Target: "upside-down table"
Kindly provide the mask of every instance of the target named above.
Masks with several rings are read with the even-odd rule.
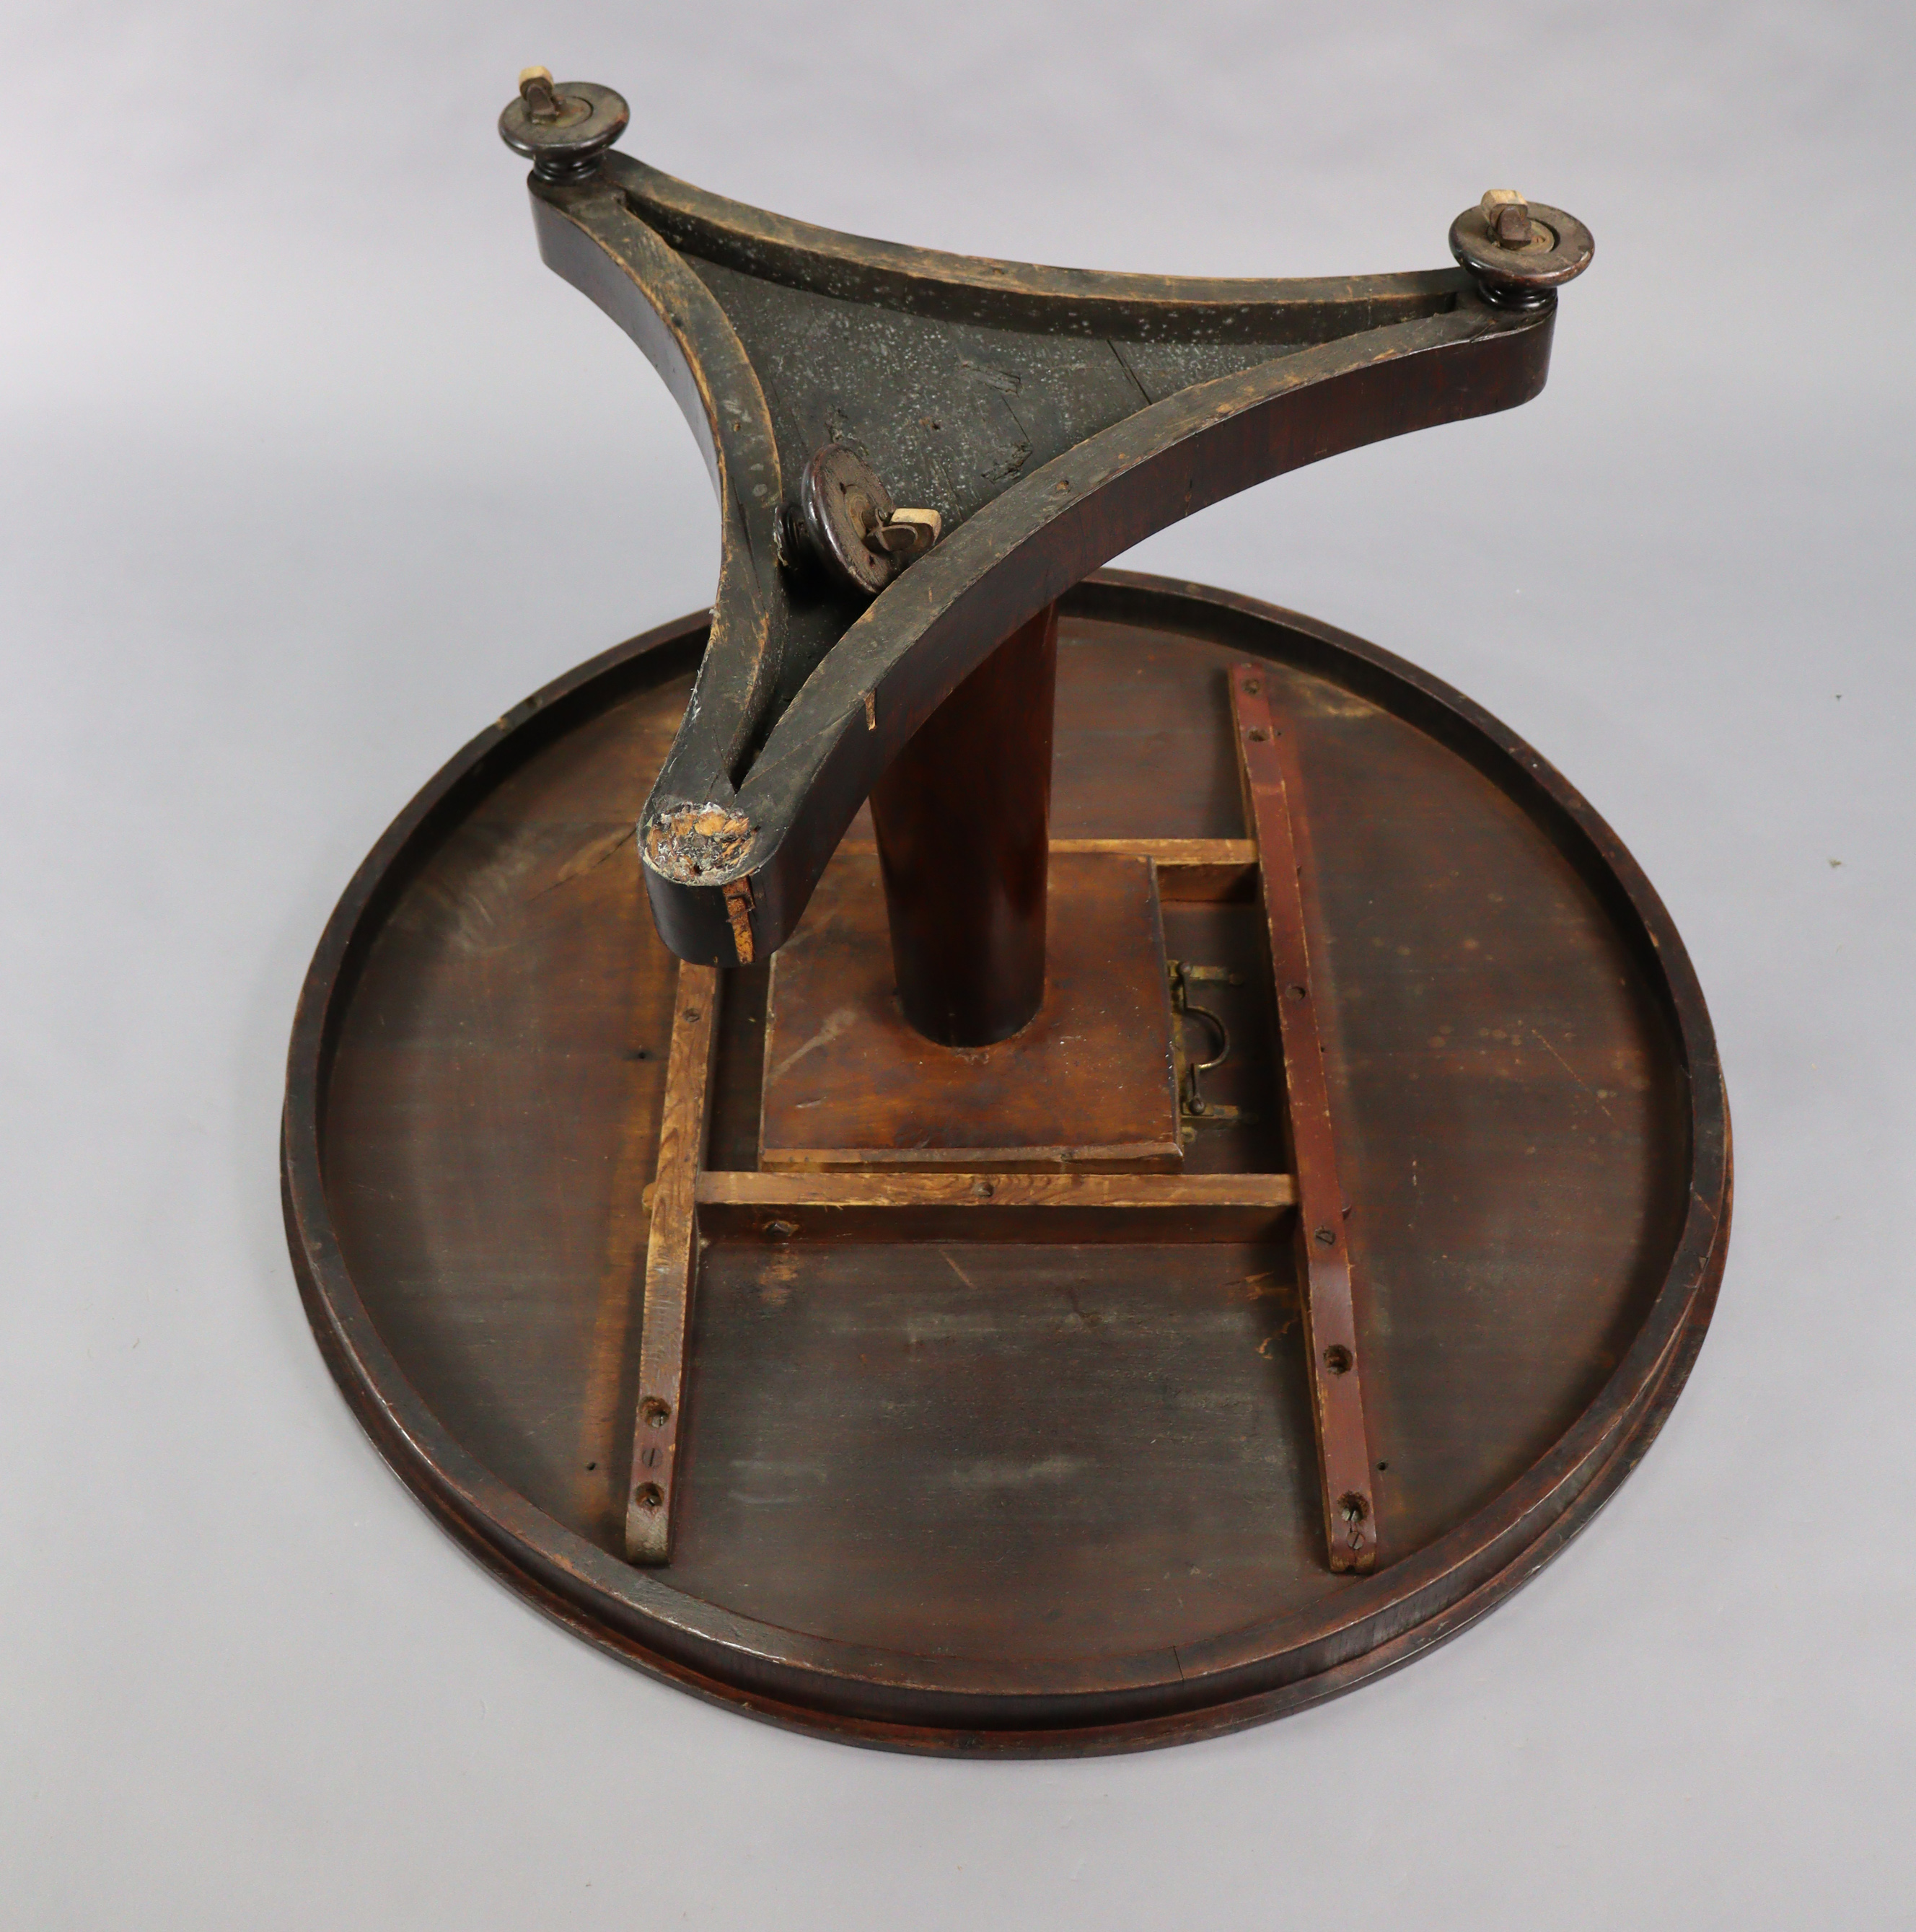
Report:
[[[755,1714],[869,1744],[978,1752],[1089,1751],[1177,1740],[1282,1713],[1404,1662],[1495,1605],[1563,1546],[1636,1464],[1681,1388],[1711,1310],[1728,1238],[1729,1126],[1709,1018],[1680,940],[1648,881],[1579,794],[1493,718],[1411,664],[1321,622],[1236,596],[1101,568],[1151,532],[1261,479],[1383,437],[1519,405],[1543,386],[1561,286],[1588,264],[1590,235],[1564,212],[1495,190],[1452,226],[1452,268],[1338,280],[1210,281],[1072,272],[923,252],[834,234],[708,195],[611,151],[628,118],[616,93],[529,70],[500,127],[523,155],[544,259],[625,328],[665,376],[707,456],[724,533],[714,605],[594,658],[482,732],[423,790],[365,861],[327,928],[304,991],[291,1052],[282,1162],[292,1250],[316,1333],[346,1395],[394,1468],[469,1549],[551,1616],[656,1675]]]

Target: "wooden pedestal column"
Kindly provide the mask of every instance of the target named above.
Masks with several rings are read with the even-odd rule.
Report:
[[[1051,606],[1013,633],[947,699],[894,761],[871,794],[899,997],[906,1018],[928,1039],[951,1046],[983,1047],[1015,1034],[1036,1015],[1044,999],[1048,842],[1056,664],[1056,608]]]

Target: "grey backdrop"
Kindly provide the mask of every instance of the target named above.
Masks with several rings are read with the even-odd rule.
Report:
[[[966,5],[214,4],[10,6],[4,338],[6,757],[0,761],[0,1919],[31,1928],[715,1927],[1888,1926],[1911,1922],[1916,1317],[1909,1267],[1916,890],[1911,842],[1911,15],[1906,4]],[[1492,707],[1569,773],[1633,846],[1687,934],[1720,1028],[1737,1124],[1740,1198],[1721,1310],[1688,1393],[1636,1479],[1533,1588],[1441,1652],[1342,1702],[1227,1740],[1127,1760],[1027,1766],[913,1762],[798,1738],[714,1711],[608,1662],[489,1581],[431,1525],[361,1437],[310,1341],[283,1251],[274,1148],[283,1045],[302,970],[332,901],[391,814],[469,734],[574,661],[708,598],[715,521],[691,441],[636,350],[535,260],[518,164],[492,132],[519,67],[535,60],[629,96],[629,151],[712,189],[850,230],[955,248],[1108,267],[1264,274],[1440,266],[1450,218],[1488,185],[1510,184],[1579,213],[1599,239],[1594,269],[1565,297],[1551,387],[1525,410],[1366,451],[1269,485],[1153,541],[1131,560],[1294,604],[1414,658]]]

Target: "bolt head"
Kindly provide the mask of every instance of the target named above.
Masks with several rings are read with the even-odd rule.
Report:
[[[1544,205],[1527,202],[1512,190],[1493,190],[1476,206],[1463,212],[1452,225],[1449,239],[1454,258],[1473,275],[1483,297],[1495,306],[1519,309],[1540,308],[1549,303],[1555,289],[1581,274],[1592,259],[1594,244],[1587,226],[1564,212]]]
[[[1515,190],[1491,189],[1482,198],[1479,206],[1490,235],[1501,246],[1508,248],[1523,248],[1547,243],[1548,234],[1533,223],[1528,203]]]
[[[540,178],[556,182],[584,178],[596,170],[604,152],[616,141],[630,122],[628,104],[615,91],[590,82],[555,82],[547,69],[533,67],[520,75],[520,91],[502,112],[498,124],[501,138],[509,148],[530,160]]]
[[[935,512],[899,510],[877,474],[857,453],[843,444],[828,443],[814,454],[801,473],[794,497],[778,518],[777,549],[781,562],[796,569],[816,565],[841,584],[869,597],[879,594],[912,560],[929,549],[940,532],[940,521]]]
[[[1499,244],[1509,250],[1548,246],[1549,236],[1531,220],[1527,205],[1504,205],[1496,210],[1490,226]]]

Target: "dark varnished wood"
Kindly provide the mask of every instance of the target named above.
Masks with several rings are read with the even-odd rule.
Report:
[[[1090,572],[1168,524],[1271,476],[1387,436],[1520,405],[1546,377],[1555,303],[1520,314],[1489,304],[1463,270],[1312,280],[1205,280],[1049,269],[934,254],[832,232],[710,196],[615,153],[589,179],[530,183],[540,245],[547,263],[607,311],[658,366],[702,444],[719,500],[722,555],[710,644],[691,709],[644,811],[645,880],[667,945],[685,958],[728,964],[774,950],[790,934],[846,826],[900,749],[998,644]],[[780,509],[813,454],[838,442],[869,459],[895,500],[937,510],[946,535],[872,602],[778,564]]]
[[[303,995],[289,1064],[283,1159],[289,1228],[309,1313],[335,1374],[385,1454],[450,1529],[539,1607],[640,1666],[739,1709],[874,1744],[988,1753],[1119,1749],[1203,1734],[1297,1708],[1396,1665],[1483,1612],[1553,1556],[1639,1458],[1685,1378],[1714,1301],[1730,1206],[1729,1127],[1708,1016],[1668,915],[1603,824],[1543,760],[1465,700],[1393,658],[1310,620],[1188,586],[1107,578],[1066,600],[1061,634],[1054,837],[1243,839],[1227,709],[1229,666],[1256,658],[1297,731],[1326,943],[1318,974],[1325,1077],[1350,1130],[1340,1149],[1366,1265],[1358,1285],[1385,1568],[1357,1579],[1325,1568],[1291,1259],[1285,1244],[718,1240],[708,1250],[692,1337],[676,1545],[663,1572],[622,1561],[624,1454],[638,1389],[635,1256],[643,1245],[676,969],[646,919],[628,824],[683,705],[702,625],[674,626],[596,662],[500,721],[436,778],[370,856],[326,932]],[[760,965],[733,975],[718,1042],[710,1163],[742,1161],[764,977]],[[1167,904],[1166,945],[1180,956],[1243,959],[1255,904]],[[1186,1165],[1203,1173],[1222,1143],[1198,1139]]]
[[[907,1021],[929,1040],[951,1048],[985,1048],[1019,1031],[1037,1014],[1045,996],[1048,866],[1056,662],[1056,605],[1050,605],[1012,634],[955,689],[897,756],[871,792],[870,808],[883,880],[898,1000]]]

